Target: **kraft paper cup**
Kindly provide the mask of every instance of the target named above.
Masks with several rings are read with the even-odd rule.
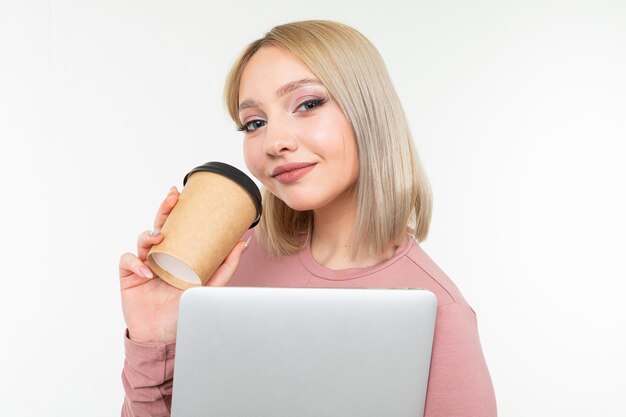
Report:
[[[232,166],[218,162],[209,162],[190,171],[183,180],[184,187],[177,202],[161,230],[163,237],[161,243],[152,247],[148,254],[148,264],[157,275],[170,284],[180,289],[203,285],[207,282],[245,232],[257,224],[261,215],[261,197],[258,187],[247,175]]]

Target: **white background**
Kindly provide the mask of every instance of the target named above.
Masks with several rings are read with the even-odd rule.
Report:
[[[626,179],[626,3],[620,0],[465,1],[453,0],[399,2],[329,1],[304,2],[273,0],[263,2],[155,1],[47,1],[3,1],[0,6],[0,222],[2,289],[0,293],[1,340],[0,414],[8,416],[118,416],[122,401],[123,321],[120,308],[117,269],[120,254],[133,250],[137,234],[151,228],[156,209],[172,184],[180,188],[187,169],[210,160],[222,160],[242,167],[241,137],[227,117],[220,98],[227,69],[244,46],[278,23],[310,18],[334,19],[353,25],[371,39],[383,55],[402,100],[434,190],[434,212],[431,233],[423,247],[459,287],[478,314],[482,344],[495,386],[500,416],[624,416],[626,325],[625,291]]]

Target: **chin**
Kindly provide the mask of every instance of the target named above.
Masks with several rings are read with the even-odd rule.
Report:
[[[287,205],[287,206],[296,211],[305,211],[314,210],[318,208],[323,207],[326,203],[319,201],[321,200],[313,198],[310,195],[306,197],[298,196],[289,196],[287,197],[278,195],[280,196],[276,196]]]
[[[293,201],[285,200],[281,199],[287,206],[296,211],[300,211],[302,212],[312,210],[317,208],[306,202],[297,200],[298,201]]]
[[[314,187],[303,184],[291,187],[281,187],[271,188],[264,184],[270,193],[285,203],[290,208],[297,211],[306,211],[315,210],[326,206],[336,200],[340,195],[333,189],[328,189],[324,187]]]

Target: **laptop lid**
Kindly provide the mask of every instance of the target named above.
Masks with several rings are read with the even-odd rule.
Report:
[[[294,417],[360,417],[373,416],[415,417],[423,415],[428,379],[436,311],[436,297],[428,290],[408,289],[197,287],[185,291],[180,301],[174,377],[172,417]]]

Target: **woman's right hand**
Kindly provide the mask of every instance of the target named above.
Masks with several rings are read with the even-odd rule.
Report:
[[[147,255],[152,246],[162,241],[163,235],[159,233],[153,235],[147,230],[139,235],[137,246],[137,255],[130,253],[125,253],[120,257],[119,272],[123,315],[129,332],[130,339],[136,342],[151,344],[161,344],[174,341],[176,337],[177,319],[179,301],[183,291],[158,278],[150,269],[147,263]],[[228,281],[235,271],[245,246],[244,242],[240,241],[234,247],[221,265],[205,285],[216,286],[224,286]],[[154,230],[159,231],[178,200],[180,193],[173,186],[159,208],[154,225]]]

